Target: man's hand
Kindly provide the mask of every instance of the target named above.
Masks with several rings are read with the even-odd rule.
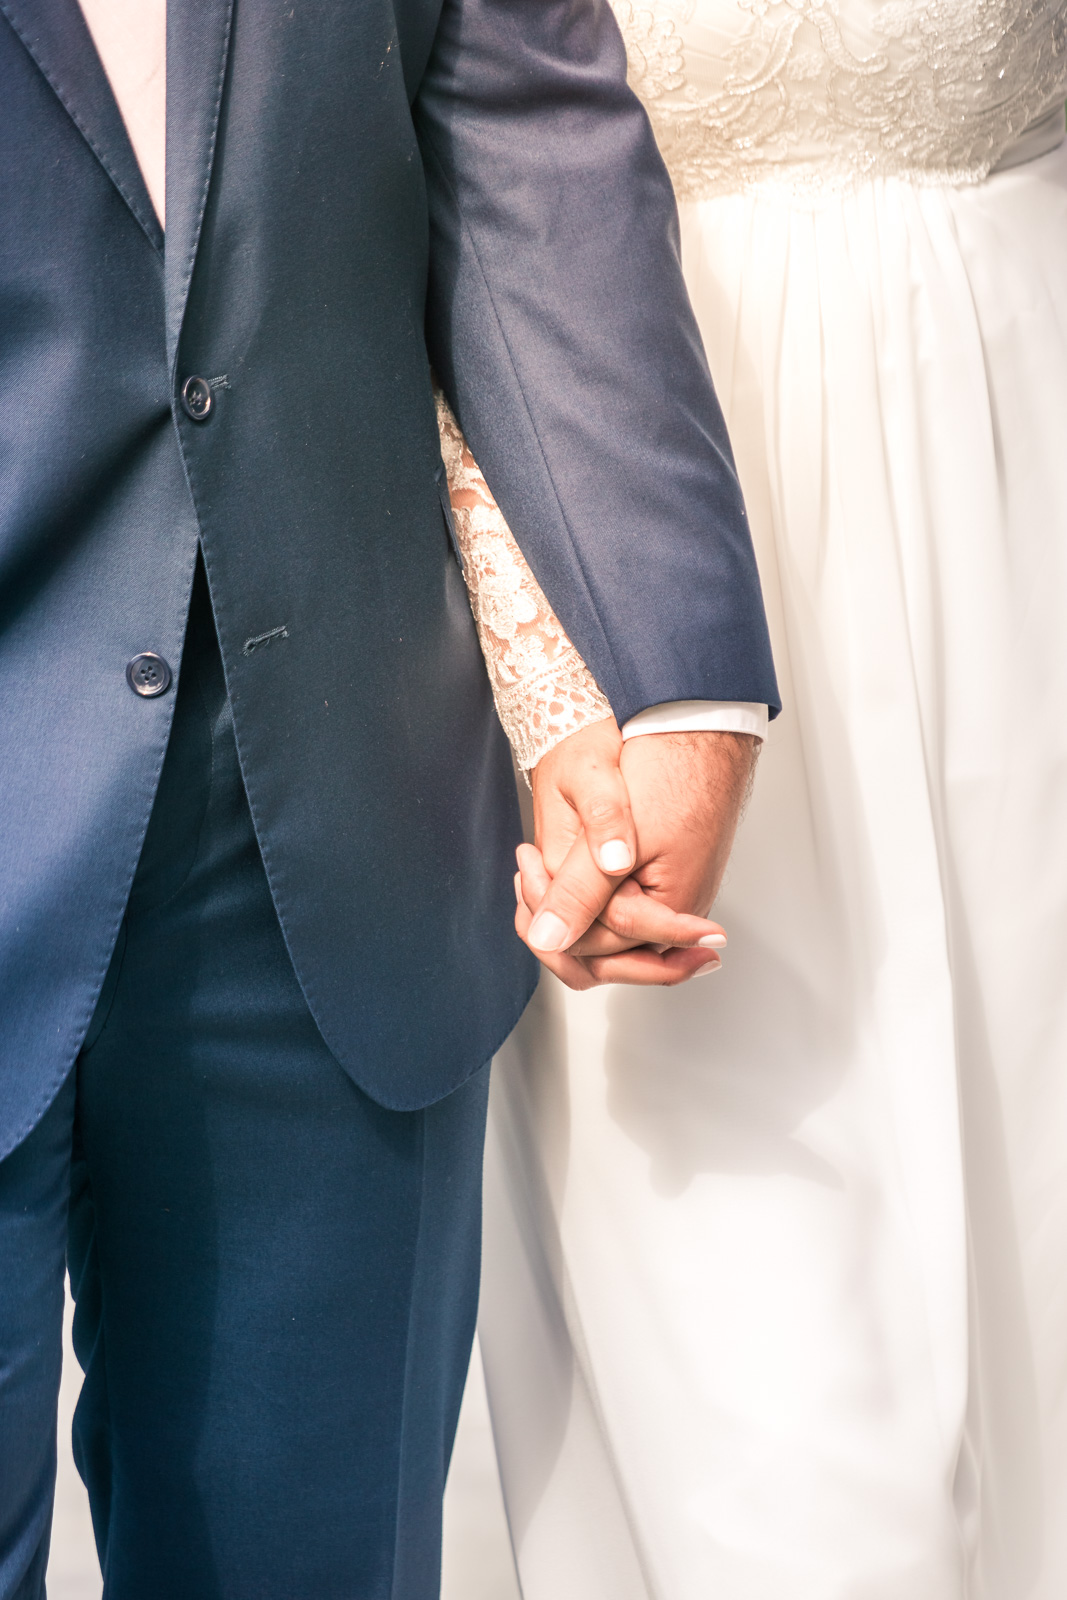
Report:
[[[612,718],[571,735],[540,761],[533,775],[536,845],[519,848],[516,929],[543,962],[573,988],[608,982],[670,985],[721,965],[715,951],[727,942],[722,928],[704,917],[721,881],[759,744],[748,735],[711,732],[643,735],[624,743]]]

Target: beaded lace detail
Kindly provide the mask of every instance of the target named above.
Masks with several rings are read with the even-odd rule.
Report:
[[[781,188],[798,195],[834,192],[872,176],[896,176],[923,183],[963,183],[983,180],[1021,133],[1067,96],[1067,0],[612,0],[628,50],[630,84],[644,102],[680,199],[697,199],[759,187]]]
[[[610,705],[560,623],[523,556],[472,455],[443,394],[437,393],[438,423],[457,540],[463,560],[470,601],[499,716],[521,770],[527,772],[562,739],[588,725],[612,715]]]

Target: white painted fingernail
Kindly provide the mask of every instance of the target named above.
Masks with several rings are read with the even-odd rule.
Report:
[[[552,912],[538,914],[528,932],[528,943],[535,949],[547,953],[557,952],[564,947],[567,931],[566,925],[561,918]]]
[[[622,840],[615,839],[606,842],[599,848],[599,858],[601,866],[606,872],[615,873],[629,870],[633,864],[632,852],[628,844]]]
[[[697,947],[702,948],[720,949],[726,946],[728,937],[724,934],[718,933],[704,936],[697,941]]]
[[[697,969],[693,976],[698,977],[708,975],[721,969],[722,963],[717,959],[708,963]]]

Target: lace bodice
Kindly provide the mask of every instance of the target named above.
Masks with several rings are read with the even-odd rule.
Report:
[[[983,179],[1020,135],[1067,96],[1067,0],[613,0],[627,47],[631,85],[643,99],[680,199],[696,199],[766,185],[815,194],[873,176],[903,176],[918,182],[969,182]]]
[[[612,715],[611,707],[564,630],[526,562],[473,457],[443,394],[437,393],[438,423],[455,527],[471,604],[499,716],[521,769],[526,773],[559,741],[583,727]]]

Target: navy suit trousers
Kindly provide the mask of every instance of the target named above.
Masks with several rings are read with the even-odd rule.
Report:
[[[63,1273],[67,1250],[76,1305],[75,1346],[86,1375],[75,1423],[75,1455],[88,1487],[108,1600],[429,1600],[439,1592],[441,1498],[472,1338],[477,1299],[481,1158],[489,1068],[433,1107],[410,1113],[385,1110],[357,1089],[324,1044],[299,989],[274,910],[245,798],[205,582],[198,571],[173,733],[146,842],[104,991],[76,1068],[46,1116],[0,1168],[0,1600],[38,1600],[43,1594],[52,1500]]]

